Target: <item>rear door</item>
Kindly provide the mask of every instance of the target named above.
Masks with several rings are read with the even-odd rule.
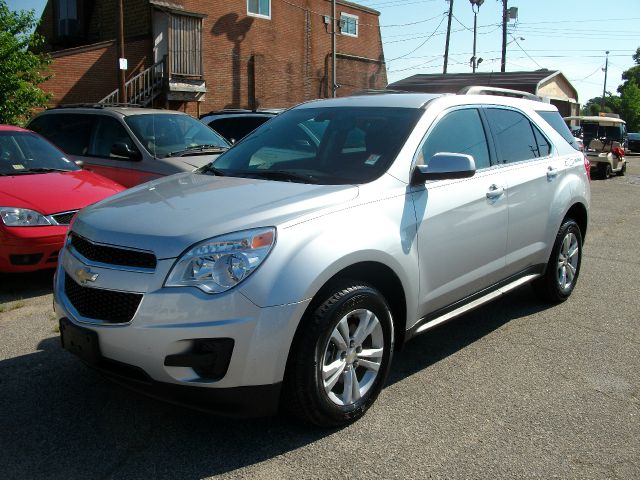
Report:
[[[504,268],[507,231],[507,208],[502,170],[492,164],[487,132],[478,107],[464,107],[450,110],[444,113],[429,130],[417,154],[416,164],[426,164],[435,153],[460,153],[473,155],[477,171],[471,178],[429,181],[424,185],[412,187],[412,194],[418,225],[418,242],[420,269],[420,297],[419,316],[424,317],[475,293],[497,282]]]
[[[486,107],[485,112],[494,140],[499,161],[503,165],[502,171],[506,184],[509,223],[506,253],[506,276],[517,274],[528,269],[534,269],[546,264],[550,244],[555,238],[554,226],[550,225],[549,218],[558,218],[551,211],[554,198],[564,173],[564,161],[552,151],[552,144],[535,124],[521,111],[505,107]]]

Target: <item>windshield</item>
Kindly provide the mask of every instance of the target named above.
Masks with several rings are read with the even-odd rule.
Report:
[[[0,133],[0,175],[9,175],[31,173],[41,173],[49,171],[73,171],[80,169],[73,161],[66,158],[63,153],[47,141],[39,136],[29,132],[5,131]]]
[[[183,154],[193,148],[193,155],[202,154],[198,149],[225,149],[229,148],[229,143],[207,126],[187,115],[169,114],[155,114],[147,114],[133,115],[125,117],[125,121],[138,139],[149,152],[155,156],[160,158],[178,154]]]
[[[635,141],[640,140],[640,133],[629,133],[628,135],[628,139],[630,140],[634,140]]]
[[[537,111],[538,114],[558,133],[573,147],[577,150],[581,150],[576,139],[572,134],[569,128],[563,119],[557,111]]]
[[[596,123],[589,123],[583,122],[582,127],[583,137],[586,145],[589,145],[589,142],[594,139],[604,139],[622,142],[623,140],[623,130],[621,125],[615,126],[602,126]]]
[[[214,162],[215,171],[206,168],[201,171],[230,176],[244,176],[282,181],[291,181],[326,184],[356,184],[369,182],[381,176],[389,167],[423,112],[419,109],[368,107],[326,107],[293,109],[275,117],[248,136]]]

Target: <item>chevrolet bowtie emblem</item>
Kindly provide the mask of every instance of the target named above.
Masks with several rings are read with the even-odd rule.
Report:
[[[75,272],[76,276],[80,283],[84,284],[88,282],[95,282],[99,275],[99,274],[91,272],[91,271],[88,267],[84,267],[79,269]]]

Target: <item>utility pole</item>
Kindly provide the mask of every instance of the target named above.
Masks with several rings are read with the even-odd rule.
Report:
[[[332,96],[334,99],[337,95],[337,89],[336,60],[336,4],[336,0],[332,0]]]
[[[448,58],[449,52],[450,38],[452,18],[452,13],[454,0],[448,0],[449,2],[448,21],[446,39],[444,58],[443,74],[447,74]]]
[[[120,64],[120,59],[125,59],[124,50],[124,23],[123,0],[118,0],[118,62],[117,62],[119,86],[119,103],[125,103],[127,102],[125,90],[125,71]]]
[[[474,15],[473,41],[473,55],[471,59],[471,63],[474,74],[476,71],[477,67],[482,60],[477,58],[476,54],[477,36],[477,15],[479,11],[480,6],[484,3],[484,0],[469,0],[470,4],[471,4]]]
[[[607,83],[608,63],[608,57],[609,51],[606,51],[606,58],[604,72],[605,72],[604,81],[603,92],[601,100],[601,109],[600,107],[601,112],[604,112],[605,106],[606,85]]]
[[[501,67],[501,72],[506,72],[506,58],[507,36],[508,9],[507,4],[509,0],[502,0],[503,7],[502,26],[502,44]]]

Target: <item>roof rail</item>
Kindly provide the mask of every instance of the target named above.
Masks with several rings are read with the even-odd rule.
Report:
[[[48,107],[48,109],[53,109],[76,108],[87,108],[102,109],[106,107],[142,107],[138,104],[124,103],[112,104],[90,103],[72,103],[70,104],[59,104],[53,107]]]
[[[458,95],[493,95],[520,98],[536,101],[544,102],[543,98],[537,95],[532,94],[528,92],[517,90],[485,86],[467,86],[458,91]]]

